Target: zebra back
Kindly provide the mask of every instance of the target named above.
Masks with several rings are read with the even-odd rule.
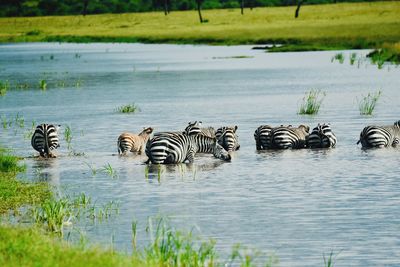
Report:
[[[309,136],[308,135],[307,142],[307,147],[312,148],[332,148],[336,146],[337,139],[331,128],[329,124],[319,124],[314,128]]]
[[[360,138],[357,144],[361,143],[363,148],[379,148],[391,146],[397,146],[399,142],[400,136],[400,121],[396,121],[393,125],[385,126],[367,126],[362,130],[360,134]]]
[[[254,137],[256,144],[256,149],[259,150],[268,149],[272,148],[271,135],[273,129],[271,126],[267,125],[261,125],[256,129],[254,133]]]
[[[277,127],[272,130],[272,147],[279,149],[298,149],[306,147],[306,141],[309,130],[309,126],[301,125],[297,128],[289,126],[283,126]]]
[[[185,161],[185,160],[189,160],[189,162],[193,162],[196,148],[190,140],[189,136],[183,133],[173,132],[161,132],[156,134],[155,134],[153,138],[147,142],[145,152],[149,159],[153,164],[168,164],[181,163]]]
[[[196,122],[189,122],[187,127],[186,127],[184,132],[188,135],[192,135],[201,134],[212,138],[215,137],[215,129],[212,127],[201,127],[202,122],[200,121],[201,122],[194,121]]]
[[[56,157],[52,154],[52,150],[56,149],[60,147],[58,135],[58,130],[60,126],[60,125],[56,126],[52,124],[41,124],[36,127],[31,139],[31,144],[34,149],[39,152],[41,156],[46,157]]]
[[[238,126],[225,126],[217,129],[215,136],[217,138],[218,142],[223,148],[229,152],[230,151],[235,151],[239,149],[240,145],[238,141],[238,137],[236,133],[236,131],[238,128]]]

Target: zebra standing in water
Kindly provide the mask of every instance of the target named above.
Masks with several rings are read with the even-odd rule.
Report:
[[[324,124],[326,123],[322,124],[319,124],[314,128],[309,136],[308,135],[307,142],[307,147],[312,148],[332,148],[336,147],[337,139],[330,126],[330,124]]]
[[[201,121],[197,121],[193,122],[189,122],[187,127],[186,127],[184,132],[189,135],[200,134],[202,134],[206,136],[214,138],[215,136],[215,129],[212,127],[201,127],[202,123]]]
[[[299,127],[295,128],[291,126],[283,126],[277,127],[272,129],[271,138],[272,148],[281,149],[298,149],[306,147],[306,140],[308,136],[309,132],[309,127],[304,125],[300,125]]]
[[[228,151],[229,152],[239,150],[240,146],[236,132],[238,128],[238,126],[225,126],[217,129],[215,136],[217,139],[219,144],[224,147],[224,149]]]
[[[57,157],[51,151],[60,147],[58,135],[58,129],[60,128],[60,124],[56,126],[51,124],[41,124],[36,127],[33,136],[32,134],[31,144],[34,149],[39,152],[41,157],[49,158],[49,157],[53,158]]]
[[[392,146],[395,147],[399,144],[400,136],[400,121],[396,121],[393,125],[381,126],[368,126],[364,128],[360,134],[360,138],[357,144],[361,143],[363,148],[375,148],[373,147],[379,148]]]
[[[152,162],[154,164],[169,164],[182,163],[187,160],[190,164],[194,161],[194,157],[197,152],[208,153],[212,153],[215,157],[226,161],[230,161],[231,157],[223,147],[219,145],[216,139],[199,134],[192,135],[188,135],[184,133],[168,132],[164,132],[155,135],[152,139],[147,142],[146,149],[146,154],[149,159],[146,163]]]
[[[139,135],[128,133],[122,133],[119,137],[117,143],[118,149],[118,153],[124,155],[129,151],[132,152],[138,152],[138,154],[140,154],[144,152],[146,143],[147,142],[149,138],[151,133],[153,132],[153,128],[149,127],[148,128],[144,128],[143,131],[138,134]]]
[[[263,150],[272,148],[271,135],[273,129],[274,128],[269,125],[261,125],[256,129],[254,133],[254,137],[256,144],[256,149],[259,150]]]

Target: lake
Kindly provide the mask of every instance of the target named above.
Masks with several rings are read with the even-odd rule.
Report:
[[[23,157],[28,169],[22,179],[44,180],[55,186],[61,195],[85,193],[99,204],[115,201],[119,203],[119,213],[100,223],[78,222],[90,241],[126,251],[131,251],[131,222],[138,221],[138,242],[141,247],[148,239],[144,230],[149,217],[166,216],[174,227],[189,230],[194,228],[197,236],[216,239],[222,260],[226,258],[234,244],[239,243],[279,259],[279,266],[323,266],[323,255],[335,254],[335,266],[398,266],[400,262],[400,149],[375,149],[364,151],[356,143],[362,129],[369,124],[391,124],[400,119],[400,69],[390,65],[380,69],[364,60],[351,66],[348,58],[352,52],[364,57],[369,51],[342,51],[346,58],[343,64],[330,59],[338,52],[266,53],[248,46],[233,46],[122,44],[88,44],[28,43],[0,45],[0,80],[32,89],[10,90],[0,100],[0,115],[3,121],[23,117],[25,126],[0,127],[0,144],[14,149],[15,153]],[[229,164],[207,155],[198,155],[193,165],[187,164],[148,168],[144,163],[146,155],[122,157],[117,156],[117,137],[124,131],[137,132],[150,125],[156,132],[183,130],[189,121],[201,120],[205,126],[237,125],[241,147]],[[256,151],[253,133],[259,125],[306,124],[312,128],[321,122],[330,123],[338,139],[337,148],[328,150]],[[43,160],[35,158],[29,136],[32,123],[53,123],[62,125],[61,136],[68,125],[73,132],[70,149],[62,137],[57,159]],[[320,112],[314,116],[297,115],[302,99],[311,88],[326,92]],[[367,94],[379,90],[383,91],[373,116],[360,116],[357,101]],[[134,103],[141,109],[136,114],[123,114],[116,112],[117,107]],[[100,170],[94,176],[90,168],[101,169],[108,164],[115,170],[118,177],[113,178]],[[47,83],[47,90],[39,90],[41,80]]]

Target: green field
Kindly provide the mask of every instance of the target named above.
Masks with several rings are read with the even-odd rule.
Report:
[[[320,5],[310,5],[302,6],[299,19],[294,18],[295,7],[278,7],[246,9],[243,16],[238,9],[203,10],[203,17],[209,22],[200,24],[196,11],[181,11],[173,12],[166,16],[161,12],[91,15],[86,17],[80,16],[64,16],[9,18],[0,18],[0,42],[29,42],[52,41],[89,42],[133,42],[156,43],[197,43],[220,44],[250,44],[281,43],[302,46],[311,50],[316,47],[337,49],[344,48],[372,48],[387,43],[394,43],[400,41],[400,2],[374,2],[370,3],[347,3]]]

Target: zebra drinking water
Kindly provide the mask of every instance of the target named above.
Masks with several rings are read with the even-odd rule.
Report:
[[[362,130],[360,134],[360,138],[357,144],[361,143],[362,148],[379,148],[392,146],[395,147],[399,144],[400,136],[400,121],[396,121],[393,125],[379,126],[367,126]]]
[[[36,127],[31,139],[31,144],[34,149],[40,153],[40,156],[47,158],[53,158],[57,157],[51,152],[59,147],[60,147],[58,135],[58,130],[60,127],[60,125],[46,124],[41,124]]]
[[[319,124],[314,128],[309,136],[308,135],[307,142],[307,147],[312,148],[332,148],[336,147],[337,139],[330,126],[330,124],[324,124],[326,123],[322,124]]]
[[[199,152],[206,153],[212,153],[215,157],[226,161],[230,161],[231,157],[223,147],[219,145],[216,139],[199,134],[193,135],[188,135],[184,133],[168,132],[156,134],[152,139],[147,142],[146,149],[146,154],[149,159],[147,163],[151,162],[154,164],[168,164],[181,163],[187,161],[192,164],[195,154]]]

